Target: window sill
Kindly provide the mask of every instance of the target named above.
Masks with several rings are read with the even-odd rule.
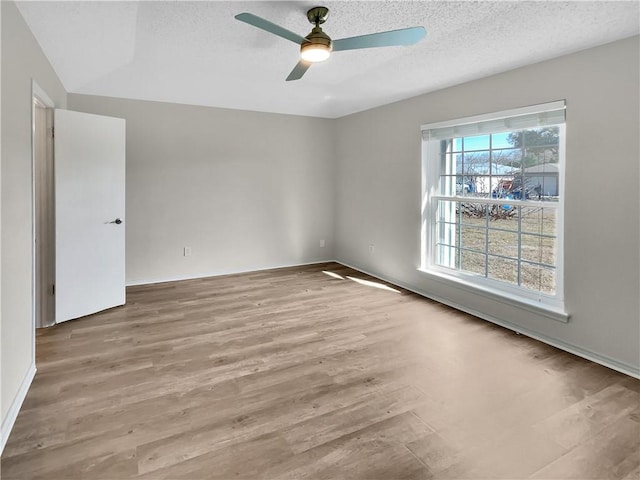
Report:
[[[487,286],[475,284],[469,281],[449,275],[437,271],[418,268],[421,273],[427,277],[435,281],[464,290],[469,292],[507,305],[516,307],[550,319],[564,323],[568,323],[570,317],[569,313],[565,312],[563,307],[557,307],[545,305],[528,298],[515,296]]]

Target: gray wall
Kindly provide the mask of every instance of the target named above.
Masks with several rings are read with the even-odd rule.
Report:
[[[1,191],[1,299],[1,373],[2,403],[1,408],[3,421],[34,359],[33,345],[34,331],[32,305],[32,248],[33,244],[32,225],[32,168],[31,135],[32,79],[36,81],[58,107],[66,107],[66,92],[13,3],[2,1],[0,7],[2,11],[1,49],[2,69],[1,92],[1,113],[3,120],[1,127],[1,156],[2,160]]]
[[[639,59],[638,36],[628,39],[349,116],[337,120],[337,183],[336,252],[339,260],[453,304],[464,305],[468,310],[637,374],[640,367],[639,253]],[[562,99],[567,101],[566,189],[565,203],[565,298],[571,321],[565,324],[485,299],[425,278],[416,269],[420,263],[421,154],[420,125]],[[368,254],[368,244],[375,244],[375,255]]]
[[[334,162],[331,121],[323,119],[69,94],[69,109],[125,118],[127,122],[126,220],[127,283],[132,284],[213,275],[314,262],[333,258]],[[182,256],[185,245],[192,249],[191,257]],[[325,247],[320,248],[320,240],[325,240]]]

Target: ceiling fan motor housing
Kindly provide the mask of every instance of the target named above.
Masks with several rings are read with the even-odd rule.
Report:
[[[330,37],[324,33],[321,27],[317,26],[312,29],[310,34],[305,37],[308,42],[306,42],[301,46],[303,47],[310,44],[315,45],[322,45],[331,50],[332,43]]]

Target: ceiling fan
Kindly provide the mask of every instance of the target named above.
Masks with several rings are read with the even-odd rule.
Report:
[[[324,33],[320,25],[326,21],[330,10],[326,7],[319,6],[310,9],[307,13],[308,21],[315,25],[310,34],[303,37],[280,26],[250,13],[241,13],[235,16],[236,19],[291,41],[300,45],[301,60],[297,64],[286,79],[288,81],[301,79],[312,63],[327,60],[332,52],[368,48],[389,46],[410,45],[417,43],[427,34],[424,27],[413,27],[340,39],[333,41],[328,35]]]

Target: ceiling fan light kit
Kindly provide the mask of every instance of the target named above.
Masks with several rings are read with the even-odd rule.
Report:
[[[411,45],[421,40],[426,34],[424,27],[414,27],[347,38],[332,41],[328,35],[324,33],[320,25],[326,21],[329,13],[328,8],[320,6],[308,10],[307,15],[309,22],[315,25],[311,32],[305,38],[269,21],[249,13],[242,13],[235,16],[236,19],[291,41],[300,45],[300,51],[301,59],[286,79],[288,81],[300,79],[311,65],[313,63],[327,60],[333,51],[349,50],[389,46]]]
[[[324,61],[329,58],[331,53],[331,49],[330,45],[317,44],[311,43],[301,45],[301,58],[306,61],[314,63]]]

